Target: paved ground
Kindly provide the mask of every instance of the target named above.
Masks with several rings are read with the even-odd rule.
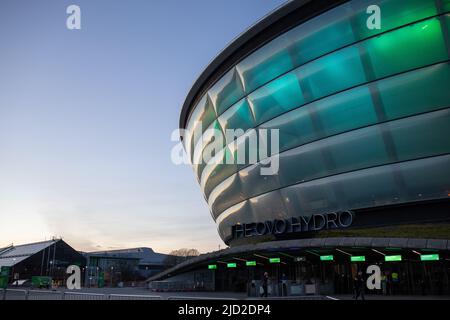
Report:
[[[244,299],[247,297],[246,293],[222,292],[157,292],[151,291],[145,288],[85,288],[79,291],[81,292],[92,293],[112,294],[135,295],[144,295],[161,296],[161,298],[166,299],[170,297],[177,297],[216,298]]]
[[[419,295],[414,296],[398,295],[393,296],[375,295],[366,295],[365,298],[367,300],[450,300],[450,296],[428,296],[430,295],[425,296]],[[340,300],[353,300],[353,299],[352,295],[334,295],[329,298],[334,298]]]
[[[245,293],[217,292],[154,292],[144,288],[84,288],[80,290],[68,290],[63,288],[54,290],[22,288],[10,288],[6,291],[5,300],[69,300],[104,300],[108,299],[115,300],[133,300],[172,299],[244,299],[248,297]],[[0,288],[0,300],[3,299],[4,293]]]
[[[171,299],[236,299],[240,300],[247,299],[254,300],[260,298],[249,298],[245,293],[225,292],[153,292],[143,288],[84,288],[80,290],[71,291],[67,290],[31,290],[26,294],[28,288],[20,288],[18,289],[8,290],[5,298],[8,300],[61,300],[63,296],[67,300],[103,300],[107,299],[116,300],[132,300]],[[394,296],[372,295],[366,295],[366,300],[450,300],[450,296]],[[291,297],[274,297],[268,299],[285,300],[353,300],[352,295],[334,295],[330,296],[313,296]],[[0,291],[0,301],[3,297],[3,292]]]

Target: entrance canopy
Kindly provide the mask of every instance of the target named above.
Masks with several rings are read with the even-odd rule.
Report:
[[[450,258],[450,241],[443,239],[383,238],[315,238],[311,239],[303,239],[267,242],[250,245],[245,245],[233,247],[198,256],[180,264],[148,279],[147,281],[161,280],[181,273],[200,268],[215,268],[221,266],[229,268],[244,266],[249,262],[253,264],[288,263],[303,259],[310,261],[347,261],[358,262],[383,261],[390,262],[408,260],[426,261],[426,259],[435,259]]]

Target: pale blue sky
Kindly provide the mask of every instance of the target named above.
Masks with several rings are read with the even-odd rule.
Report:
[[[237,35],[284,1],[282,0],[99,0],[43,1],[1,0],[0,5],[0,245],[42,240],[54,236],[61,236],[77,249],[89,250],[141,246],[148,246],[163,252],[182,247],[194,247],[206,252],[223,245],[190,167],[172,165],[170,151],[174,145],[169,136],[178,125],[179,113],[186,94],[199,73],[213,57]],[[66,30],[66,7],[71,4],[80,5],[82,13],[82,31]]]

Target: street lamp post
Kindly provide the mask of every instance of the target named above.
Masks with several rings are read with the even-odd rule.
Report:
[[[14,270],[16,258],[13,258],[13,263],[11,271],[13,272],[11,272],[12,274],[12,278],[14,284],[15,278]],[[15,285],[18,285],[18,281],[17,284]]]
[[[111,270],[110,281],[110,287],[113,287],[113,272],[114,268],[115,267],[111,266]]]
[[[96,270],[96,278],[95,276],[96,280],[97,287],[99,287],[99,268],[97,265]]]

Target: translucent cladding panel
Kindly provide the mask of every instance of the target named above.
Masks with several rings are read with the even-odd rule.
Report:
[[[227,209],[240,202],[244,201],[246,198],[241,191],[241,184],[239,178],[237,174],[233,174],[233,175],[226,179],[215,188],[211,193],[208,202],[208,204],[212,211],[215,218],[221,213]]]
[[[217,218],[216,223],[218,226],[219,233],[223,240],[231,236],[231,230],[233,225],[240,224],[247,222],[257,221],[255,216],[254,216],[250,205],[248,201],[244,201],[232,207],[231,207],[224,212]]]
[[[331,212],[335,210],[339,207],[333,184],[329,183],[329,179],[318,179],[280,189],[281,194],[286,207],[291,216],[308,215],[325,212]]]
[[[409,200],[433,199],[440,198],[447,198],[450,191],[450,155],[446,155],[442,156],[429,158],[408,162],[398,167],[398,169],[401,173],[407,190],[409,195]]]
[[[280,154],[280,169],[278,174],[281,185],[284,186],[302,182],[324,176],[328,175],[328,170],[321,151],[322,143],[312,143],[296,148],[292,149]]]
[[[445,14],[447,15],[443,16],[443,21],[444,21],[446,26],[447,32],[446,36],[449,37],[450,37],[450,14]],[[445,36],[445,33],[444,34]]]
[[[218,225],[222,238],[231,236],[231,226],[237,223],[262,221],[279,217],[285,217],[285,207],[289,216],[310,215],[316,213],[322,213],[346,209],[354,209],[400,203],[418,199],[428,199],[445,198],[450,190],[450,181],[448,177],[450,173],[450,155],[422,159],[375,167],[342,174],[302,183],[278,190],[256,198],[252,205],[253,209],[248,208],[249,200],[239,203],[223,212],[216,221]],[[404,189],[396,183],[395,175],[400,175],[405,183]],[[342,192],[344,199],[337,201],[335,191],[338,187]],[[276,204],[271,208],[271,202]],[[264,205],[270,207],[264,209]]]
[[[310,20],[287,32],[286,36],[292,43],[290,51],[296,66],[306,63],[320,56],[352,43],[356,41],[352,29],[350,17],[352,13],[351,4],[344,4],[326,12]]]
[[[214,133],[214,129],[217,129],[217,124],[212,123],[212,125],[208,127],[198,139],[193,149],[192,158],[193,162],[197,164],[201,163],[203,160],[203,155],[202,153],[207,143],[208,143],[213,140]]]
[[[255,164],[241,170],[238,173],[242,188],[242,192],[246,198],[248,198],[264,193],[271,191],[280,187],[279,178],[279,174],[269,175],[261,175],[261,164]]]
[[[381,81],[377,85],[387,118],[392,119],[434,110],[450,106],[450,91],[449,87],[450,81],[450,64],[444,63],[421,69]]]
[[[383,125],[390,131],[399,160],[407,160],[417,158],[450,153],[450,109],[445,109],[398,120]]]
[[[200,134],[204,132],[211,124],[216,118],[216,114],[208,96],[205,94],[194,108],[190,117],[186,128],[189,132],[190,136],[190,148],[191,156],[194,151],[194,148],[197,143],[200,136],[198,134],[194,136],[194,133],[197,129]],[[184,147],[188,148],[188,144]]]
[[[235,68],[233,68],[211,87],[208,92],[210,96],[212,102],[215,107],[218,116],[244,96],[244,92],[240,78]]]
[[[367,86],[352,89],[329,97],[314,103],[312,110],[312,116],[317,118],[317,120],[320,124],[323,136],[328,136],[376,123],[378,121],[370,92]]]
[[[321,143],[324,147],[322,149],[326,148],[333,166],[334,166],[333,171],[335,173],[349,171],[372,166],[388,163],[389,159],[381,132],[380,127],[377,125],[352,131],[321,141]]]
[[[249,101],[257,124],[259,124],[303,104],[304,100],[302,90],[299,83],[298,72],[293,71],[271,82],[249,95]]]
[[[366,80],[359,53],[358,49],[353,46],[338,51],[307,64],[297,69],[297,73],[300,77],[300,81],[304,89],[312,99],[317,99],[336,92],[364,83]]]
[[[377,119],[373,105],[370,93],[368,88],[364,86],[355,88],[326,98],[291,111],[261,125],[261,128],[274,129],[279,129],[280,139],[280,151],[282,151],[328,136],[376,123]]]
[[[355,12],[354,24],[356,36],[360,39],[366,38],[419,20],[436,15],[437,12],[435,4],[435,0],[358,0],[354,0],[350,2]],[[369,16],[366,10],[371,5],[376,5],[380,7],[381,13],[381,29],[368,29],[366,23]]]
[[[279,129],[279,144],[280,152],[316,139],[319,137],[318,133],[313,124],[310,112],[315,107],[311,105],[307,105],[291,111],[273,119],[261,125],[260,128],[271,130],[272,129]]]
[[[366,49],[370,58],[375,77],[379,78],[427,65],[448,59],[444,39],[442,34],[439,20],[434,18],[378,36],[362,43]]]
[[[240,129],[244,131],[255,126],[255,123],[248,102],[246,98],[244,98],[231,107],[221,115],[218,119],[221,125],[221,126],[225,133],[227,129]]]
[[[215,175],[216,174],[217,166],[220,164],[225,164],[229,163],[232,164],[233,162],[232,156],[228,149],[226,147],[222,149],[212,158],[211,158],[209,162],[205,164],[204,168],[201,173],[201,180],[200,178],[202,190],[204,188],[206,183],[210,177]]]
[[[202,136],[202,139],[198,140],[194,150],[192,158],[198,178],[200,181],[201,174],[207,162],[221,152],[221,151],[225,146],[225,138],[223,134],[222,130],[217,120],[215,120],[205,131]]]
[[[391,165],[386,165],[337,175],[299,184],[282,189],[281,191],[291,215],[304,215],[329,212],[346,209],[354,209],[383,204],[389,204],[398,199],[398,189],[393,175]],[[336,197],[336,190],[340,190],[340,196]]]
[[[244,86],[246,93],[250,93],[259,87],[286,72],[293,69],[294,67],[288,48],[289,48],[290,43],[284,34],[276,38],[253,53],[239,63],[236,67],[238,71],[242,75]]]
[[[257,163],[259,159],[258,131],[255,129],[250,129],[243,135],[238,138],[234,141],[228,144],[228,148],[229,148],[232,155],[239,170],[249,165]]]
[[[237,167],[234,161],[232,161],[232,156],[228,148],[224,148],[222,153],[218,154],[217,162],[211,164],[206,166],[201,176],[201,185],[204,193],[207,198],[211,195],[210,194],[215,187],[227,178],[233,174],[237,172]],[[230,159],[228,163],[226,159]]]
[[[256,219],[254,222],[261,221],[277,219],[284,219],[288,217],[288,214],[279,190],[273,191],[250,199],[249,202]]]
[[[387,163],[389,159],[386,153],[384,143],[379,128],[375,126],[352,131],[290,150],[280,155],[280,180],[282,186],[314,179],[321,178],[325,176]]]
[[[446,196],[450,187],[448,177],[450,173],[450,156],[444,156],[422,159],[366,169],[329,177],[280,189],[291,216],[302,215],[346,209],[354,209],[406,202],[420,198],[424,199],[441,198]],[[344,193],[346,206],[329,201],[331,190],[339,186]],[[401,175],[405,181],[406,189],[400,187],[396,182],[394,175]],[[310,203],[327,204],[320,206],[309,206]]]

